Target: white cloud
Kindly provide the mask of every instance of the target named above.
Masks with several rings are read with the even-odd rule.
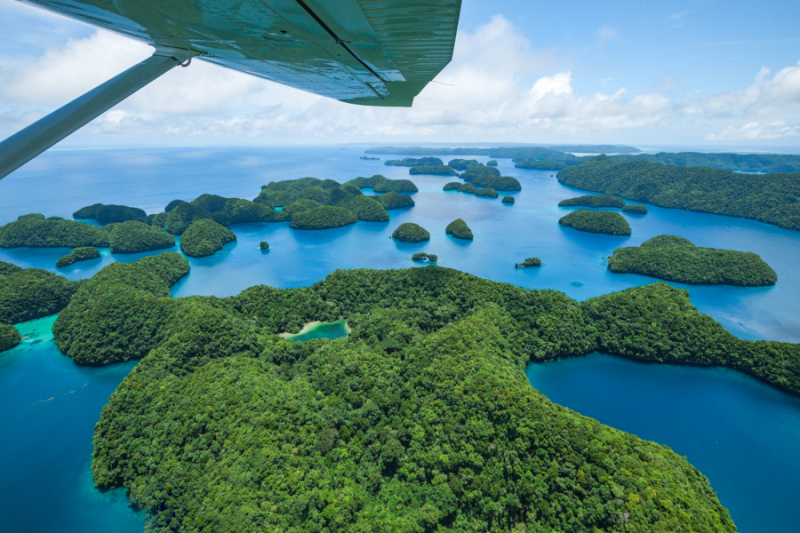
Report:
[[[597,30],[596,35],[602,40],[600,41],[610,40],[614,39],[618,37],[618,30],[608,25],[604,25]]]

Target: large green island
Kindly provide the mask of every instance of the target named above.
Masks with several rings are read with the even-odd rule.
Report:
[[[111,397],[95,429],[92,475],[101,488],[127,487],[132,502],[149,513],[149,531],[397,531],[533,531],[735,532],[735,526],[704,476],[672,450],[606,426],[554,404],[531,387],[524,373],[525,363],[600,351],[641,360],[730,366],[793,392],[800,392],[799,345],[738,339],[693,307],[686,292],[660,282],[578,302],[557,291],[528,290],[439,267],[378,271],[370,270],[336,271],[312,287],[282,290],[259,285],[230,298],[170,298],[169,287],[189,270],[185,259],[171,252],[127,264],[112,264],[83,284],[55,323],[54,334],[60,349],[78,363],[99,365],[132,358],[143,358]],[[346,339],[291,343],[276,334],[299,332],[305,323],[345,320],[353,330]]]
[[[638,247],[630,247],[618,248],[608,260],[608,269],[615,273],[633,273],[681,283],[710,285],[721,284],[739,286],[762,286],[775,285],[778,276],[773,269],[755,253],[699,247],[681,237],[669,235],[661,235],[644,242]]]
[[[558,221],[560,225],[581,231],[595,233],[624,236],[631,235],[631,228],[627,221],[618,213],[607,211],[591,211],[582,209],[574,211],[563,217]]]

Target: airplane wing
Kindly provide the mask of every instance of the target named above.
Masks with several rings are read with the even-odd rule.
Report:
[[[310,92],[355,104],[389,106],[410,106],[414,98],[451,60],[462,0],[22,0],[26,3],[45,8],[102,28],[159,46],[194,51],[200,59]]]
[[[156,50],[154,56],[130,69],[0,143],[0,179],[174,67],[180,65],[187,66],[193,57],[256,76],[352,104],[379,106],[411,106],[414,98],[451,61],[462,0],[20,0],[25,3],[46,9],[153,45]]]

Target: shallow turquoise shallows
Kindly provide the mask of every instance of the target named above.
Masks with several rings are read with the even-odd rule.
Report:
[[[328,323],[319,323],[308,328],[307,330],[295,335],[287,335],[283,337],[286,339],[295,342],[304,342],[316,339],[327,339],[332,340],[347,337],[349,333],[349,329],[345,320]]]
[[[583,233],[559,226],[557,220],[571,210],[557,207],[558,201],[585,193],[559,185],[553,172],[515,169],[509,159],[499,159],[501,173],[517,177],[523,185],[514,205],[441,189],[453,177],[409,176],[407,167],[386,167],[382,161],[358,160],[364,148],[181,149],[50,151],[0,182],[0,225],[32,212],[69,217],[77,209],[96,202],[131,205],[156,214],[172,199],[191,200],[204,193],[252,199],[270,181],[312,176],[340,181],[377,174],[413,180],[421,191],[413,195],[416,207],[391,211],[389,223],[358,223],[342,228],[319,231],[292,230],[288,223],[232,225],[238,239],[210,257],[190,260],[192,272],[173,288],[173,296],[206,295],[229,296],[258,283],[285,288],[311,285],[337,269],[422,267],[410,259],[415,252],[436,253],[442,266],[531,289],[555,289],[580,300],[657,281],[643,276],[611,274],[605,260],[618,246],[635,246],[659,234],[677,234],[703,246],[756,252],[775,269],[780,279],[775,287],[757,288],[676,286],[690,289],[692,302],[740,338],[800,342],[800,233],[748,220],[648,206],[647,216],[624,215],[634,231],[628,238]],[[625,369],[621,385],[589,356],[540,368],[566,368],[563,378],[533,382],[555,400],[603,422],[668,445],[685,455],[708,476],[743,532],[796,532],[795,507],[800,507],[798,457],[799,400],[733,371],[641,365],[641,378]],[[93,427],[107,398],[133,365],[125,364],[96,369],[79,368],[57,351],[51,340],[0,353],[0,403],[4,430],[0,435],[0,530],[50,532],[79,531],[88,533],[142,531],[144,519],[127,508],[121,494],[103,495],[92,488],[89,468]],[[58,270],[53,265],[68,249],[0,249],[0,260],[61,273],[71,279],[86,279],[113,261],[133,261],[147,254],[113,256],[103,249],[101,258]],[[592,379],[592,400],[615,418],[557,396],[585,386],[568,381],[570,373]],[[388,236],[402,222],[417,222],[431,233],[431,241],[416,244],[398,243]],[[465,219],[476,237],[472,242],[446,236],[445,227],[456,218]],[[691,418],[653,415],[682,405],[710,417],[690,424]],[[513,264],[533,256],[543,260],[541,268],[515,269]],[[627,423],[638,420],[653,426],[659,434]],[[599,358],[612,366],[634,364],[615,358]],[[657,380],[653,385],[627,390],[646,378]],[[718,434],[729,447],[711,445]],[[269,252],[259,250],[260,241],[270,242]],[[659,379],[676,387],[658,388]],[[764,422],[774,416],[789,423]]]
[[[800,398],[790,396],[741,373],[728,369],[648,364],[596,353],[585,357],[529,365],[526,372],[531,384],[555,402],[606,424],[655,442],[666,444],[689,461],[709,478],[721,501],[730,511],[739,530],[746,533],[788,533],[798,531],[796,513],[799,503],[800,459]]]

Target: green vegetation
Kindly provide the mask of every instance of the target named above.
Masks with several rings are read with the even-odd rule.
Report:
[[[449,182],[443,187],[443,191],[460,191],[462,187],[462,183],[458,182]]]
[[[358,159],[365,160],[380,160],[380,158],[376,157],[362,156]]]
[[[6,267],[0,270],[0,323],[7,324],[14,324],[48,316],[60,312],[68,303],[82,282],[72,282],[59,275],[39,269],[13,269]],[[10,264],[0,262],[0,267]]]
[[[630,247],[618,248],[609,259],[608,269],[616,273],[633,273],[681,283],[710,285],[717,284],[740,286],[761,286],[774,285],[778,278],[773,269],[755,253],[698,247],[687,240],[676,236],[662,235],[646,241],[639,247]]]
[[[486,166],[495,167],[499,166],[498,165],[498,161],[493,159],[491,160],[489,160],[486,164]]]
[[[558,175],[558,180],[565,185],[593,191],[601,192],[669,208],[676,208],[752,219],[789,229],[800,230],[800,173],[790,174],[746,175],[724,170],[705,168],[686,168],[641,161],[637,162],[618,163],[614,158],[599,156],[580,165],[563,170]]]
[[[472,232],[464,220],[459,218],[455,220],[448,225],[446,229],[446,233],[456,238],[468,240],[472,240],[474,237]]]
[[[340,205],[351,198],[362,194],[359,188],[352,184],[342,185],[333,180],[323,180],[310,177],[294,180],[287,180],[276,182],[272,182],[262,187],[260,194],[253,201],[265,205],[271,208],[288,206],[299,200],[313,200],[322,205]],[[279,212],[274,216],[280,216]]]
[[[647,207],[642,204],[626,204],[622,209],[623,212],[631,214],[640,215],[644,215],[648,213]]]
[[[414,223],[403,223],[393,232],[392,237],[394,239],[405,242],[413,242],[411,243],[426,241],[430,239],[430,235],[429,232],[420,226]]]
[[[457,176],[458,172],[454,169],[446,165],[438,165],[434,166],[414,166],[409,169],[409,173],[412,175],[446,175],[444,176],[452,175]]]
[[[180,240],[180,247],[184,254],[188,256],[197,258],[209,256],[222,249],[225,244],[237,240],[236,235],[230,230],[212,220],[202,219],[192,223],[182,236]]]
[[[335,228],[355,223],[357,219],[353,212],[343,207],[329,206],[321,206],[304,211],[293,216],[291,223],[291,227],[295,229],[302,229],[311,230]]]
[[[346,183],[354,185],[360,189],[367,188],[371,188],[377,193],[397,192],[398,193],[413,193],[418,192],[418,189],[412,181],[405,179],[401,179],[397,180],[389,179],[381,175],[375,175],[370,178],[359,177],[349,181]]]
[[[740,369],[787,390],[800,391],[800,346],[738,339],[692,306],[687,292],[659,283],[577,303],[557,291],[531,291],[438,267],[377,271],[337,271],[313,287],[283,290],[256,286],[232,298],[169,299],[169,280],[154,278],[163,254],[128,265],[111,265],[83,285],[53,329],[62,351],[84,363],[146,355],[110,399],[95,430],[93,475],[101,488],[126,487],[133,502],[150,514],[148,526],[153,532],[200,530],[363,531],[538,531],[735,532],[735,527],[704,476],[675,453],[552,404],[528,385],[524,363],[600,351],[643,360],[722,365]],[[290,343],[273,334],[296,331],[310,321],[332,322],[344,317],[353,331],[347,339]],[[151,259],[148,269],[137,265]]]
[[[517,179],[512,177],[492,177],[483,175],[477,177],[472,180],[472,184],[478,187],[482,187],[491,188],[498,191],[521,191],[521,185]]]
[[[474,192],[475,196],[495,199],[499,197],[499,194],[492,188],[486,188],[482,189],[478,189]]]
[[[625,208],[625,202],[619,197],[607,195],[585,195],[578,197],[564,200],[558,203],[559,207],[572,206],[578,206],[600,208]]]
[[[57,260],[56,265],[57,268],[63,268],[71,265],[76,262],[96,259],[100,257],[100,251],[93,247],[82,247],[72,250],[70,253],[63,256]]]
[[[559,224],[568,227],[581,231],[604,234],[625,236],[631,234],[631,228],[627,221],[619,214],[615,212],[603,211],[578,210],[570,213],[559,220]]]
[[[285,219],[270,206],[237,198],[227,198],[215,195],[203,194],[192,202],[195,206],[201,207],[211,214],[211,218],[220,225],[226,226],[234,224],[281,221]]]
[[[512,196],[506,196],[502,198],[502,203],[512,205],[515,203],[515,198]]]
[[[86,223],[62,219],[45,219],[44,215],[38,214],[22,215],[15,221],[0,227],[0,247],[6,248],[23,247],[63,247],[74,248],[91,246],[92,247],[108,247],[110,236],[108,229],[91,225]]]
[[[401,160],[387,160],[384,165],[391,166],[402,166],[406,167],[425,166],[443,166],[443,161],[436,157],[424,157],[419,159],[411,158],[405,158]]]
[[[465,182],[469,183],[479,178],[483,178],[484,181],[493,178],[498,178],[502,175],[498,169],[493,167],[480,166],[478,167],[470,167],[460,176]]]
[[[389,215],[381,203],[372,197],[364,196],[358,196],[349,200],[345,205],[355,216],[357,220],[361,221],[380,222],[385,222],[389,221]]]
[[[22,268],[18,266],[11,263],[0,261],[0,276],[6,276],[20,271]]]
[[[515,163],[516,168],[524,169],[545,170],[561,170],[569,166],[565,163],[560,161],[548,160],[539,160],[535,161],[527,160],[521,160]]]
[[[462,159],[454,159],[448,162],[448,166],[456,170],[461,171],[466,171],[469,167],[478,166],[483,166],[483,164],[474,159],[470,160]]]
[[[21,342],[21,336],[17,330],[12,325],[0,323],[0,352],[13,348]]]
[[[195,220],[209,219],[213,220],[213,215],[203,207],[187,202],[181,202],[176,205],[173,205],[171,210],[160,213],[154,216],[151,222],[153,227],[163,227],[169,234],[181,236]]]
[[[269,249],[269,245],[268,242],[264,241],[261,241],[259,246],[261,250],[267,250]]]
[[[668,153],[613,156],[617,162],[642,161],[674,165],[684,167],[708,167],[742,172],[783,173],[789,173],[800,172],[800,155],[768,154],[701,153],[685,152],[687,153]]]
[[[102,224],[119,223],[131,220],[143,220],[148,216],[144,210],[121,205],[106,205],[98,203],[83,208],[73,213],[73,217],[77,219],[93,219]]]
[[[438,256],[434,254],[424,253],[416,253],[412,255],[412,260],[417,261],[436,263],[438,263]]]
[[[137,253],[158,250],[169,248],[175,246],[175,240],[173,236],[165,232],[161,228],[150,226],[144,223],[137,221],[128,221],[111,226],[110,250],[112,254],[122,254]]]
[[[527,258],[521,263],[515,263],[515,267],[523,268],[532,267],[539,267],[542,263],[540,259],[535,257],[531,258]]]
[[[398,209],[402,208],[411,207],[415,205],[414,199],[407,195],[403,195],[393,192],[380,195],[374,198],[383,205],[386,210]]]

